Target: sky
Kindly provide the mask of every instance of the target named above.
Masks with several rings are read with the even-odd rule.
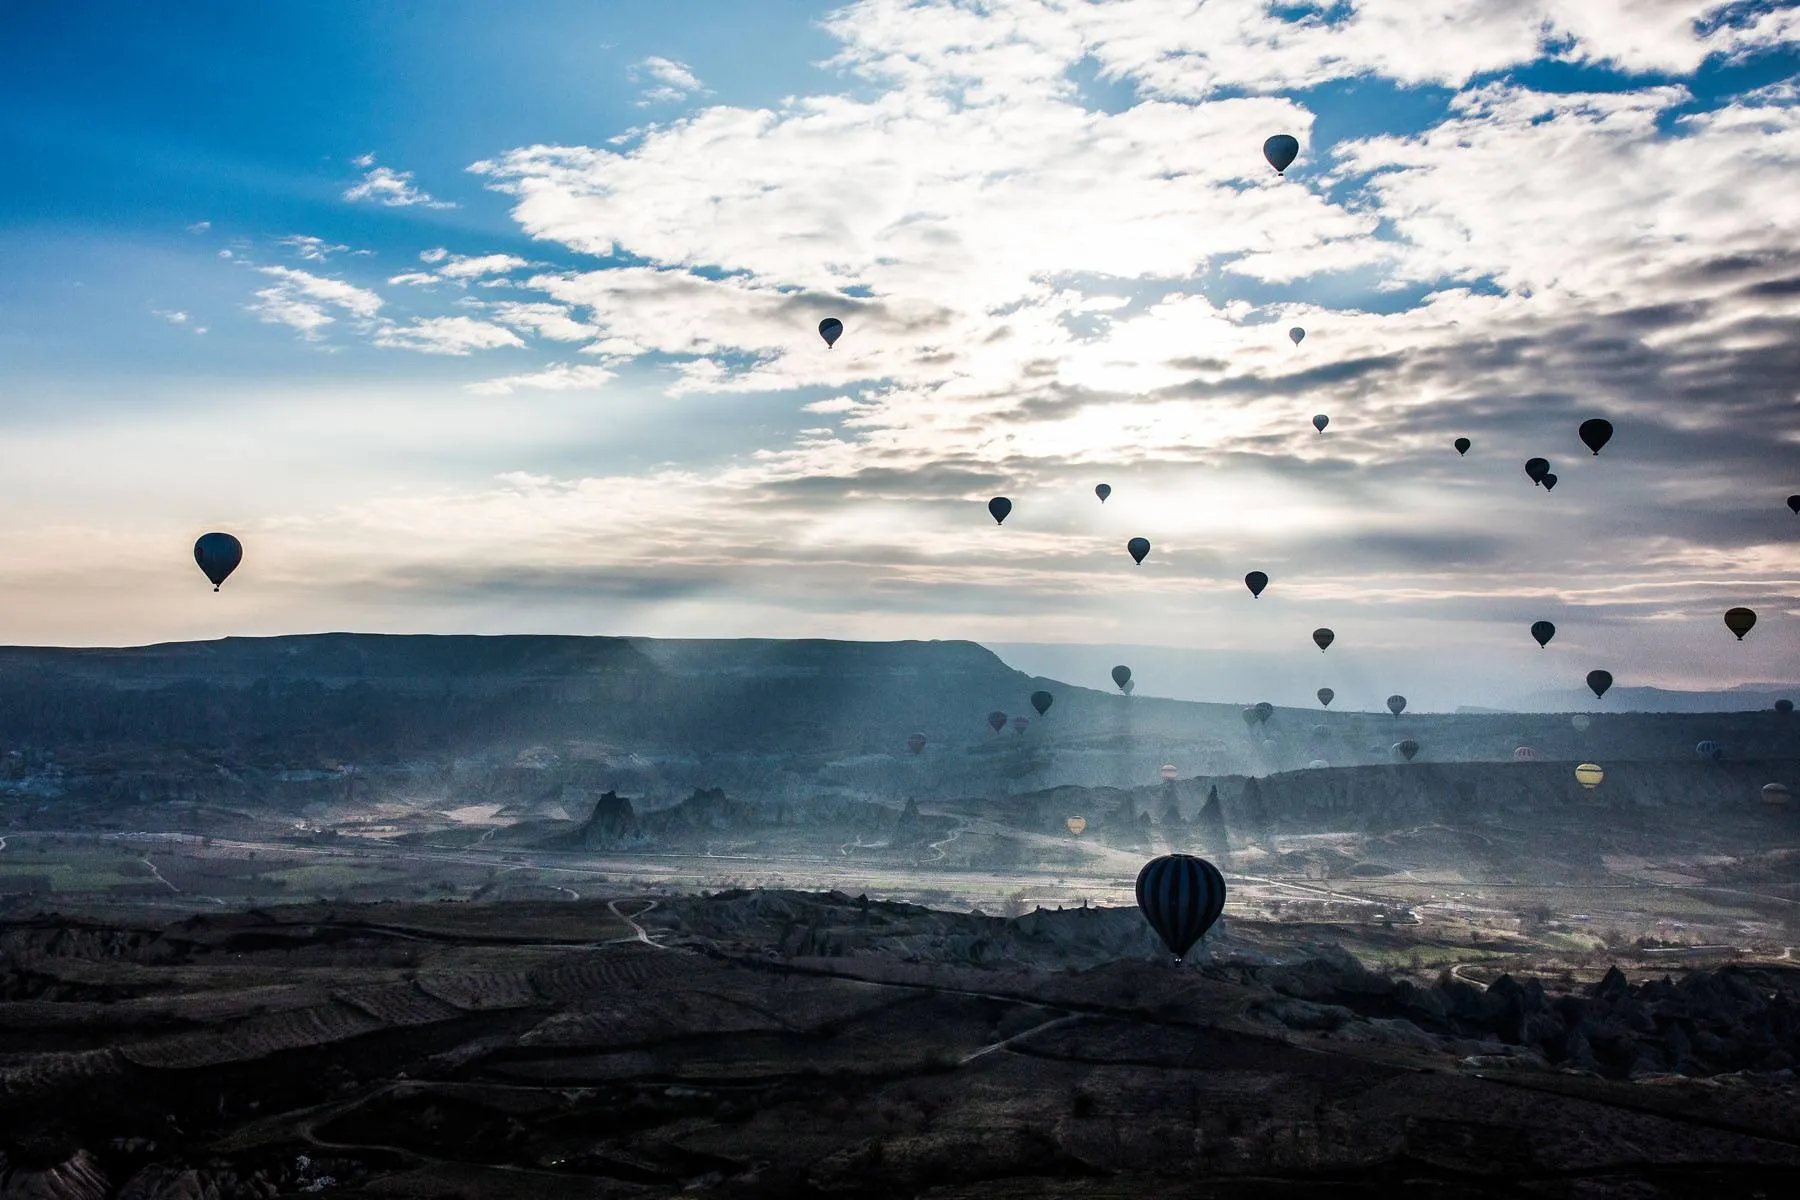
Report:
[[[1222,664],[1216,681],[1137,662],[1138,693],[1241,698],[1265,677],[1305,701],[1315,676],[1371,709],[1393,690],[1429,710],[1570,685],[1602,666],[1622,685],[1709,689],[1800,678],[1800,360],[1800,11],[1793,3],[1687,0],[863,0],[859,3],[401,0],[115,3],[19,0],[0,15],[0,643],[98,645],[329,630],[932,639],[1182,648]],[[216,595],[193,565],[192,540],[215,528],[243,539],[245,563]],[[1276,132],[1299,139],[1299,160],[1279,177],[1261,152]],[[1589,416],[1617,429],[1598,457],[1575,434]],[[1741,644],[1721,621],[1734,604],[1760,615]],[[1554,493],[1525,478],[1530,456],[1551,460]],[[1540,618],[1560,629],[1542,651],[1526,632]],[[826,316],[845,322],[834,349],[816,331]],[[1003,526],[986,514],[996,494],[1015,504]],[[1241,581],[1254,568],[1272,579],[1259,599]]]

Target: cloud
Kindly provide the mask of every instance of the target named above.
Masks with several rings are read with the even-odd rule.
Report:
[[[411,182],[413,177],[411,172],[396,171],[384,166],[375,166],[373,155],[364,155],[352,161],[356,166],[368,168],[361,181],[347,189],[343,194],[343,199],[353,202],[366,200],[388,207],[420,206],[434,209],[455,208],[454,203],[437,200]]]
[[[276,279],[275,286],[256,292],[256,302],[246,307],[264,322],[288,325],[309,340],[316,340],[321,329],[337,320],[331,310],[348,315],[363,328],[371,328],[384,301],[375,293],[344,282],[285,267],[259,267],[258,272]]]
[[[540,264],[534,264],[528,260],[507,254],[491,254],[478,256],[451,255],[438,270],[439,275],[452,280],[469,280],[492,274],[503,274]]]
[[[188,225],[185,228],[187,232],[197,235],[205,233],[211,229],[211,222],[206,220],[202,220]]]
[[[468,384],[465,389],[471,393],[494,395],[509,394],[519,389],[528,389],[558,391],[594,389],[615,378],[615,373],[601,366],[564,364],[553,364],[538,372],[524,373]]]
[[[577,321],[571,314],[572,310],[565,305],[544,303],[504,302],[488,306],[487,310],[496,322],[514,328],[528,331],[538,336],[557,341],[587,341],[595,337],[598,331],[594,326]],[[633,353],[642,353],[641,348],[633,347]]]
[[[326,262],[331,254],[347,252],[351,249],[346,245],[329,243],[320,238],[307,235],[290,235],[277,239],[277,244],[288,247],[300,260],[307,261]]]
[[[498,325],[466,317],[420,318],[408,326],[388,325],[375,332],[374,343],[378,346],[411,350],[431,354],[463,356],[475,351],[508,347],[521,347],[525,344],[512,332]]]
[[[641,94],[638,105],[642,107],[655,103],[670,103],[682,101],[691,95],[705,91],[700,81],[686,64],[658,56],[650,56],[633,65],[627,73],[635,81],[647,79],[653,84]]]

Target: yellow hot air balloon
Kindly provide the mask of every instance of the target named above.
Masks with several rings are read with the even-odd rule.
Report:
[[[1087,827],[1087,823],[1084,817],[1080,816],[1074,816],[1067,819],[1066,824],[1071,833],[1078,837]]]
[[[1597,788],[1604,778],[1604,771],[1598,764],[1590,763],[1581,763],[1575,769],[1575,777],[1584,789],[1591,790]]]

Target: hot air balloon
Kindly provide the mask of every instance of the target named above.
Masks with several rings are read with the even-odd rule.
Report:
[[[1299,144],[1297,139],[1287,134],[1272,135],[1264,141],[1263,152],[1266,159],[1279,175],[1284,174],[1286,169],[1295,161],[1299,152]]]
[[[1322,769],[1329,768],[1330,764],[1327,760],[1319,759],[1314,759],[1307,764],[1310,769]]]
[[[844,327],[842,321],[836,318],[826,318],[819,323],[818,330],[819,334],[826,342],[829,350],[843,333]]]
[[[1459,437],[1454,440],[1453,445],[1460,456],[1466,455],[1472,444],[1469,438],[1463,437]]]
[[[1178,768],[1172,764],[1164,764],[1160,769],[1160,775],[1163,780],[1168,781],[1174,781],[1178,776]]]
[[[214,586],[215,592],[219,591],[222,584],[241,563],[243,551],[240,541],[229,533],[209,532],[197,539],[193,552],[196,563]]]
[[[1254,727],[1259,721],[1259,717],[1255,708],[1253,706],[1244,708],[1240,714],[1245,724],[1249,727]]]
[[[1396,718],[1405,708],[1407,702],[1404,696],[1396,694],[1387,698],[1387,706]]]
[[[1794,704],[1792,700],[1783,698],[1776,701],[1774,706],[1775,712],[1786,714],[1791,714],[1794,710]]]
[[[1321,435],[1324,431],[1329,423],[1329,417],[1324,414],[1316,414],[1312,419],[1312,423],[1315,428]]]
[[[1124,665],[1116,665],[1111,672],[1111,677],[1117,686],[1122,690],[1126,689],[1132,678],[1132,673],[1129,667]]]
[[[1576,713],[1571,718],[1571,725],[1578,732],[1584,732],[1590,727],[1591,719],[1588,714],[1582,713]]]
[[[1698,756],[1702,758],[1717,761],[1722,759],[1724,754],[1723,750],[1715,740],[1707,739],[1697,743],[1695,748]]]
[[[1578,765],[1573,771],[1576,779],[1584,789],[1592,791],[1604,780],[1604,771],[1599,765],[1589,762],[1585,762]]]
[[[1135,537],[1129,540],[1127,547],[1128,552],[1139,566],[1151,550],[1150,542],[1144,537]]]
[[[1550,465],[1548,460],[1540,457],[1527,460],[1525,467],[1526,475],[1536,484],[1540,483],[1544,475],[1548,473]]]
[[[907,745],[910,751],[915,755],[921,753],[927,742],[926,736],[921,733],[913,733],[907,740]]]
[[[1613,435],[1613,427],[1609,421],[1599,418],[1594,418],[1582,422],[1578,430],[1579,437],[1596,457]]]
[[[997,710],[990,713],[987,719],[990,726],[997,734],[1007,725],[1007,714]]]
[[[1558,478],[1554,473],[1545,472],[1540,482],[1543,487],[1548,491],[1552,491],[1556,485]]]
[[[1066,820],[1065,824],[1072,834],[1078,837],[1085,830],[1087,823],[1084,817],[1080,816],[1072,816]]]
[[[1254,598],[1259,597],[1269,582],[1268,576],[1262,571],[1251,571],[1244,577],[1244,581]]]
[[[1513,752],[1513,761],[1526,762],[1537,761],[1539,754],[1534,748],[1527,746],[1519,746]]]
[[[1029,724],[1029,719],[1021,715],[1012,718],[1012,725],[1016,733],[1021,734],[1025,731]]]
[[[1226,887],[1222,875],[1212,864],[1203,859],[1183,854],[1170,854],[1151,860],[1140,871],[1136,884],[1137,901],[1147,920],[1179,962],[1221,914],[1226,898]]]
[[[1306,331],[1300,327],[1292,327],[1288,332],[1290,339],[1296,346],[1299,345],[1306,335]]]
[[[1135,686],[1135,680],[1127,680],[1122,687],[1122,691],[1128,696],[1133,693]]]
[[[1542,648],[1555,636],[1556,628],[1554,624],[1546,620],[1540,620],[1533,623],[1530,628],[1531,635]]]
[[[1800,494],[1790,495],[1787,500],[1788,507],[1796,514],[1800,514]]]
[[[1610,673],[1604,670],[1595,670],[1589,672],[1586,677],[1586,682],[1597,698],[1601,698],[1612,685],[1613,677]]]
[[[1333,630],[1321,627],[1313,631],[1312,639],[1323,653],[1336,638]]]
[[[1327,687],[1318,689],[1316,694],[1322,706],[1328,707],[1334,698],[1335,694],[1333,689]]]
[[[1012,510],[1013,504],[1007,497],[995,497],[988,502],[988,510],[998,524],[1002,524]]]
[[[1391,748],[1394,753],[1408,762],[1412,761],[1419,749],[1418,743],[1410,739],[1395,743]]]
[[[1110,485],[1102,483],[1095,486],[1095,493],[1102,503],[1106,502],[1112,491]]]
[[[1038,690],[1031,693],[1030,702],[1039,716],[1043,716],[1053,704],[1054,697],[1049,691]]]
[[[1790,788],[1779,782],[1772,782],[1763,785],[1760,791],[1763,800],[1772,803],[1786,803],[1792,800],[1793,794]]]
[[[1757,619],[1753,610],[1745,607],[1735,607],[1724,613],[1724,623],[1740,642],[1754,626]]]
[[[1260,702],[1254,706],[1254,710],[1260,723],[1266,723],[1273,714],[1274,708],[1272,704],[1268,702]]]

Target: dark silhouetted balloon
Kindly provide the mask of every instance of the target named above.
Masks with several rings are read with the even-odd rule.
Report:
[[[1012,725],[1017,733],[1022,734],[1029,725],[1029,719],[1021,715],[1012,718]]]
[[[842,321],[836,318],[827,318],[822,320],[818,328],[819,335],[826,341],[828,349],[833,347],[836,341],[842,335],[844,328]]]
[[[1328,628],[1320,628],[1313,631],[1312,638],[1323,653],[1335,639],[1334,631]]]
[[[921,733],[913,733],[907,740],[907,745],[910,751],[915,755],[921,753],[927,742],[926,736]]]
[[[1558,477],[1553,473],[1546,472],[1540,481],[1542,486],[1548,491],[1553,490],[1557,483]]]
[[[1535,485],[1541,481],[1543,476],[1549,472],[1549,461],[1541,457],[1528,459],[1525,466],[1525,472]]]
[[[1049,691],[1038,690],[1032,693],[1030,699],[1032,705],[1039,716],[1044,715],[1053,704],[1054,697]]]
[[[1291,135],[1281,134],[1269,137],[1264,143],[1263,150],[1266,159],[1279,175],[1283,173],[1296,159],[1300,149],[1298,140]]]
[[[1583,421],[1577,430],[1582,441],[1596,456],[1613,435],[1613,426],[1609,421],[1599,418],[1595,418]]]
[[[1775,711],[1782,713],[1792,713],[1794,710],[1794,704],[1792,700],[1783,698],[1776,701],[1774,707]]]
[[[1788,496],[1787,503],[1790,510],[1797,514],[1800,514],[1800,494]]]
[[[1183,854],[1171,854],[1151,860],[1141,870],[1136,882],[1136,900],[1147,920],[1179,962],[1220,916],[1226,899],[1226,885],[1220,872],[1207,860]]]
[[[197,564],[212,584],[216,593],[222,584],[241,563],[243,552],[240,541],[232,535],[220,532],[210,532],[201,536],[194,545],[194,556]]]
[[[1110,485],[1102,483],[1095,487],[1095,493],[1102,503],[1106,502],[1112,491]]]
[[[1003,522],[1012,510],[1013,504],[1007,497],[995,497],[988,502],[988,510],[998,524]]]
[[[1122,690],[1126,688],[1131,681],[1132,673],[1129,667],[1124,665],[1117,665],[1111,669],[1111,677],[1117,686]]]
[[[1135,537],[1129,540],[1127,547],[1128,552],[1139,566],[1151,550],[1150,542],[1144,537]]]
[[[1396,694],[1390,696],[1387,700],[1387,706],[1396,717],[1405,709],[1407,701],[1404,696]]]
[[[1333,689],[1327,687],[1318,689],[1316,694],[1322,706],[1328,707],[1336,695]]]
[[[1605,670],[1595,670],[1589,672],[1586,678],[1586,682],[1597,698],[1603,697],[1604,693],[1612,686],[1613,676]]]
[[[1322,435],[1329,423],[1329,417],[1324,414],[1317,414],[1312,419],[1312,423],[1316,430]]]
[[[1745,607],[1735,607],[1724,613],[1724,621],[1729,630],[1740,640],[1754,627],[1757,619],[1754,611]]]
[[[1273,714],[1274,708],[1272,704],[1268,702],[1260,702],[1255,705],[1253,710],[1256,714],[1259,722],[1266,723]]]
[[[990,713],[987,719],[990,726],[996,733],[1002,730],[1007,725],[1007,714],[997,710]]]
[[[1460,456],[1466,455],[1472,444],[1469,438],[1463,437],[1457,437],[1453,444]]]
[[[1288,332],[1290,339],[1297,347],[1306,336],[1306,331],[1300,327],[1292,327]]]
[[[1392,750],[1406,761],[1411,762],[1419,750],[1419,745],[1415,740],[1407,739],[1393,745]]]
[[[1785,785],[1779,782],[1772,782],[1761,786],[1760,793],[1763,800],[1770,803],[1785,804],[1793,799],[1793,791]]]
[[[1254,598],[1259,596],[1266,587],[1269,581],[1268,576],[1262,571],[1251,571],[1244,577],[1244,581]]]
[[[1542,648],[1555,636],[1556,628],[1554,624],[1546,620],[1540,620],[1533,623],[1530,628],[1531,635]]]

